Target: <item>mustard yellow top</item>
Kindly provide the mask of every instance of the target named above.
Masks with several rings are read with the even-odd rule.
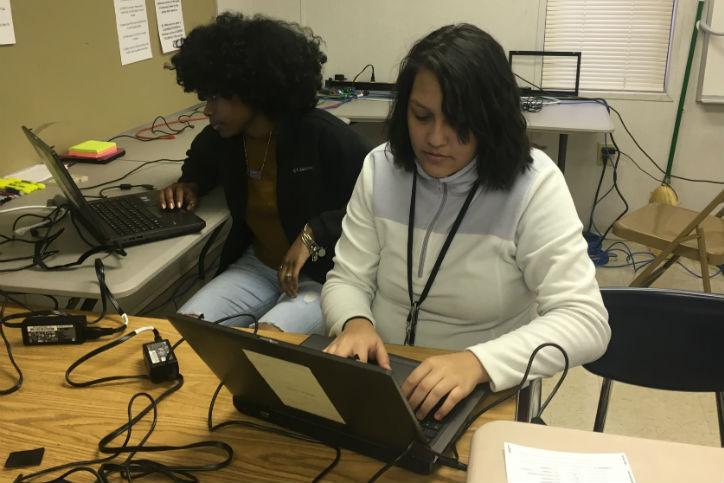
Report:
[[[277,204],[277,157],[275,136],[272,135],[270,142],[266,137],[257,139],[247,137],[244,141],[247,157],[247,173],[248,193],[246,213],[246,221],[254,236],[253,245],[256,257],[264,264],[277,270],[290,246],[282,227]]]

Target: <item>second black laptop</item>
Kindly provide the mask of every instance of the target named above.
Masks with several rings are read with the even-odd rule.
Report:
[[[378,366],[327,354],[321,351],[330,341],[324,337],[312,336],[299,346],[257,336],[246,332],[179,314],[168,317],[171,323],[234,396],[234,404],[239,411],[309,436],[332,445],[344,447],[387,462],[392,461],[404,454],[397,464],[422,474],[431,473],[439,455],[447,451],[466,428],[487,391],[487,385],[478,386],[467,398],[460,402],[442,422],[418,422],[400,389],[401,383],[420,362],[391,355],[392,372]]]
[[[23,126],[23,131],[49,170],[78,219],[93,237],[101,244],[124,247],[173,237],[202,230],[205,226],[204,220],[185,210],[166,211],[160,208],[158,191],[147,192],[88,201],[84,197],[55,151],[29,129]]]

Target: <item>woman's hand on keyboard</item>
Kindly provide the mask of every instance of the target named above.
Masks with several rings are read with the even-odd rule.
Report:
[[[429,357],[422,362],[408,377],[401,387],[402,393],[408,400],[418,419],[422,421],[441,399],[445,398],[444,403],[438,407],[433,416],[438,421],[443,419],[453,408],[460,401],[470,394],[476,385],[490,380],[487,372],[475,355],[469,351],[462,351],[449,354]]]
[[[324,352],[348,358],[353,358],[365,363],[369,360],[375,360],[380,367],[390,370],[389,356],[382,340],[372,324],[368,319],[359,317],[351,319],[345,323],[344,330],[324,350]]]
[[[175,209],[184,207],[188,210],[192,210],[196,207],[198,199],[198,184],[189,182],[178,182],[170,185],[160,191],[160,205],[162,209]]]

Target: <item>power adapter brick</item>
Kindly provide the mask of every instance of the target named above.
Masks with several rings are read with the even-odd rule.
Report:
[[[22,336],[24,345],[76,344],[82,343],[86,341],[86,328],[87,324],[86,317],[82,315],[54,314],[47,315],[38,315],[26,318],[21,325]]]
[[[176,379],[179,374],[179,369],[178,362],[167,339],[163,339],[152,342],[143,345],[143,355],[149,374],[151,381],[155,383]]]

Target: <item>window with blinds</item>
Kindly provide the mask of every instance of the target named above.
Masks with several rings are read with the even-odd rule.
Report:
[[[581,51],[580,90],[590,90],[653,92],[664,92],[671,35],[674,4],[675,0],[547,0],[544,51]],[[543,88],[573,84],[576,72],[566,64],[555,58],[547,58],[543,63],[541,80]]]

